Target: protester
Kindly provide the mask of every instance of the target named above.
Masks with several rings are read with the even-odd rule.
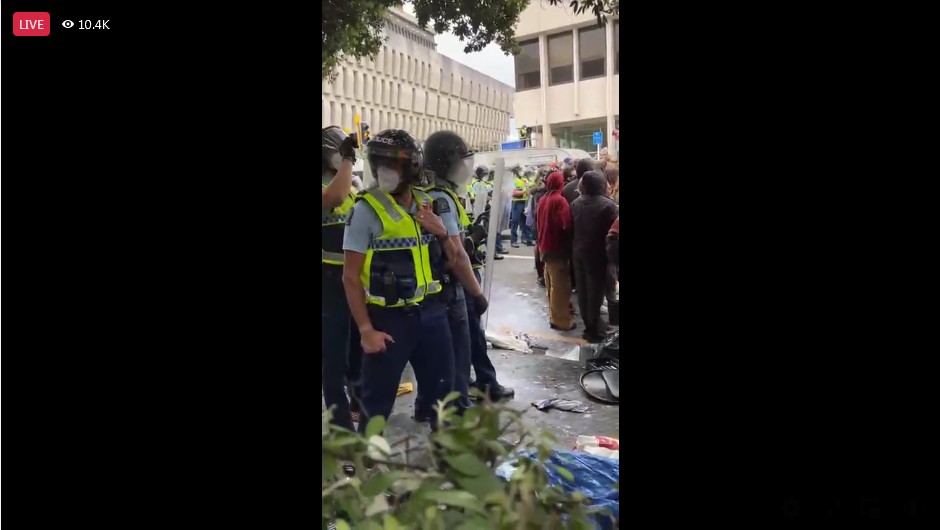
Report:
[[[593,170],[594,166],[593,160],[589,159],[580,159],[575,162],[575,177],[565,185],[562,194],[570,206],[579,195],[578,189],[580,178],[587,172]],[[572,289],[576,289],[578,284],[574,269],[573,261],[569,263],[569,268],[571,272],[571,283]]]
[[[538,223],[537,244],[541,259],[544,263],[544,276],[548,294],[550,325],[553,329],[569,331],[577,326],[572,322],[570,309],[571,293],[569,265],[571,239],[573,224],[569,206],[561,193],[564,183],[562,173],[556,171],[550,174],[546,181],[546,192],[538,203],[536,218]]]
[[[619,169],[614,165],[608,164],[607,168],[603,171],[610,188],[610,192],[609,196],[616,202],[619,204]]]
[[[600,342],[606,338],[606,326],[601,319],[600,310],[604,300],[607,283],[606,235],[618,214],[617,204],[604,194],[607,184],[605,177],[596,171],[586,171],[580,178],[581,195],[570,205],[573,219],[573,261],[578,289],[578,304],[585,327],[583,338],[592,342]]]

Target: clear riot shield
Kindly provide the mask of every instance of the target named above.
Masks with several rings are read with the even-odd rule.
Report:
[[[507,171],[504,158],[500,157],[495,160],[493,194],[491,201],[487,240],[486,261],[484,271],[484,280],[483,287],[485,296],[489,300],[491,296],[491,290],[497,239],[509,225],[510,206],[514,181],[511,174]],[[487,325],[489,312],[482,314],[481,323],[485,331]]]

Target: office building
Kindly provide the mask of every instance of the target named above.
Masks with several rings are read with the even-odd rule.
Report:
[[[536,129],[534,145],[549,147],[574,147],[594,153],[597,149],[592,140],[593,132],[603,131],[603,147],[608,147],[615,159],[619,152],[619,141],[611,137],[614,130],[619,128],[619,17],[615,17],[600,26],[591,11],[575,16],[567,6],[552,6],[539,0],[532,0],[521,16],[515,32],[523,50],[515,58],[515,78],[514,115],[517,126],[527,125]]]
[[[338,66],[336,80],[322,82],[322,126],[338,125],[352,129],[356,113],[369,125],[371,134],[389,128],[399,128],[411,131],[420,141],[438,130],[453,130],[462,136],[472,148],[479,150],[493,149],[507,138],[513,101],[513,88],[436,52],[434,34],[419,27],[414,18],[400,9],[391,9],[385,33],[389,38],[375,57],[355,62],[346,62]]]

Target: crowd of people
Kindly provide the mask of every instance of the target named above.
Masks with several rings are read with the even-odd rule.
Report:
[[[494,401],[514,397],[514,390],[501,385],[489,356],[480,317],[489,307],[481,285],[486,233],[485,223],[492,206],[494,171],[473,164],[473,154],[461,137],[451,131],[434,132],[421,146],[407,130],[391,129],[375,134],[364,151],[369,170],[363,180],[354,184],[353,166],[359,153],[358,139],[335,126],[323,129],[321,230],[322,234],[322,393],[335,425],[362,432],[371,416],[390,417],[406,363],[412,365],[417,383],[414,418],[437,428],[435,403],[456,389],[460,396],[453,405],[460,413],[472,406],[470,388],[477,388]],[[585,324],[584,338],[595,342],[604,338],[606,327],[599,315],[605,297],[609,307],[617,303],[615,246],[619,231],[619,173],[613,161],[584,159],[537,167],[512,167],[513,190],[505,205],[512,247],[534,246],[539,284],[547,287],[552,328],[573,330],[571,294],[576,289],[579,309]],[[501,237],[496,239],[497,259],[506,254]]]
[[[516,166],[512,168],[514,184],[510,214],[510,240],[513,247],[518,247],[517,230],[521,231],[523,244],[533,246],[538,285],[546,287],[549,304],[550,327],[569,332],[577,327],[572,318],[575,313],[570,297],[573,292],[577,294],[578,307],[585,327],[581,337],[591,342],[600,342],[606,338],[609,325],[601,320],[601,309],[606,301],[610,321],[619,320],[618,265],[614,248],[619,248],[619,167],[606,155],[599,160],[587,159],[571,160],[532,167]]]

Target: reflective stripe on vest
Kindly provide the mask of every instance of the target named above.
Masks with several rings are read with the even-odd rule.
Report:
[[[331,235],[334,240],[340,234],[332,233],[344,230],[348,214],[354,205],[355,201],[355,195],[351,192],[346,196],[341,204],[333,208],[325,218],[321,218],[321,236],[323,240],[328,239]],[[344,261],[343,253],[330,250],[321,249],[321,262],[333,265],[343,265]],[[330,179],[321,176],[322,189],[326,189],[329,185]]]
[[[329,252],[321,249],[321,258],[323,263],[338,264],[342,265],[344,262],[344,254],[342,253]]]
[[[400,307],[421,302],[427,295],[439,293],[442,289],[441,283],[434,279],[431,269],[428,245],[436,236],[422,233],[419,224],[393,200],[392,196],[377,189],[371,189],[356,200],[364,200],[373,208],[382,224],[382,235],[373,238],[367,250],[360,278],[364,286],[366,303],[384,307]],[[415,294],[407,300],[399,299],[395,304],[387,304],[384,296],[374,294],[370,292],[371,273],[373,261],[381,263],[383,252],[408,250],[411,254],[415,275]],[[433,200],[425,191],[412,188],[413,196],[419,207],[425,204],[431,204]]]

